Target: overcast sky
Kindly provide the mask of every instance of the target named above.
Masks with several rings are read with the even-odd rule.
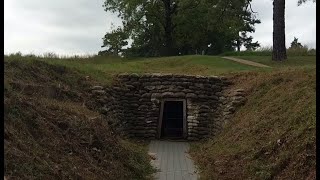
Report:
[[[16,52],[40,54],[47,52],[55,52],[59,54],[69,55],[82,54],[95,54],[101,49],[102,39],[105,33],[111,29],[111,24],[120,25],[120,22],[116,15],[105,12],[102,6],[104,0],[13,0],[4,0],[4,50],[5,54]],[[288,47],[296,35],[300,42],[314,48],[316,47],[316,5],[310,2],[298,7],[296,0],[288,0],[286,3],[286,41]],[[263,22],[256,26],[256,31],[253,35],[254,39],[260,42],[262,46],[272,46],[272,0],[253,0],[252,7],[257,13],[258,18]]]

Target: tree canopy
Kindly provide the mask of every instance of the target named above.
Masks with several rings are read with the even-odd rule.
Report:
[[[256,17],[250,6],[251,0],[155,0],[105,0],[104,7],[106,11],[117,13],[121,19],[123,27],[114,31],[107,33],[104,39],[104,46],[111,47],[112,52],[116,53],[120,46],[126,46],[124,37],[132,39],[132,46],[123,53],[128,56],[165,56],[194,54],[204,52],[207,54],[218,54],[227,51],[234,51],[237,47],[238,51],[243,44],[248,49],[252,50],[260,46],[258,42],[252,42],[253,38],[247,34],[255,31],[254,25],[261,22]],[[115,44],[111,44],[116,40],[111,40],[114,36],[118,37]]]
[[[126,33],[120,28],[116,28],[118,29],[113,30],[109,33],[106,33],[105,37],[102,39],[104,40],[103,45],[102,47],[106,47],[108,49],[104,51],[100,51],[99,54],[107,54],[116,56],[122,51],[122,47],[128,45],[127,38],[128,40],[128,37]]]
[[[316,0],[298,0],[298,6],[308,1],[314,1],[312,2],[316,3]]]
[[[293,49],[298,48],[302,48],[303,46],[299,41],[298,43],[298,38],[294,37],[294,39],[291,43],[290,49],[291,48]]]

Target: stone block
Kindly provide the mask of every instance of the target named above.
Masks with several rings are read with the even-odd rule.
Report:
[[[144,98],[150,98],[151,97],[151,93],[144,93],[144,95],[143,93],[141,97]]]
[[[161,95],[162,98],[167,98],[174,97],[174,93],[170,92],[166,92],[162,93],[162,97]]]
[[[92,93],[95,95],[104,95],[107,93],[103,90],[92,90]]]
[[[93,90],[103,90],[105,88],[102,86],[94,86],[90,89]]]
[[[194,93],[187,93],[186,96],[186,98],[194,98],[195,99],[199,97]]]
[[[174,93],[173,96],[174,97],[179,98],[183,98],[187,95],[183,92],[176,92],[178,93]]]

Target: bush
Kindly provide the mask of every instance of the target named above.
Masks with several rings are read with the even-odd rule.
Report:
[[[315,56],[316,54],[316,50],[314,49],[309,49],[308,46],[304,45],[306,46],[300,47],[291,47],[287,49],[287,55],[290,56]]]
[[[253,51],[252,50],[240,51],[241,52],[235,51],[231,52],[227,52],[220,54],[223,56],[272,56],[272,48],[271,46],[267,46],[265,47],[261,47]]]

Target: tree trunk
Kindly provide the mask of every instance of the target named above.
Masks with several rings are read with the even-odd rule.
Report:
[[[235,42],[237,43],[236,47],[237,45],[237,51],[240,52],[241,44],[240,39],[239,39]]]
[[[282,61],[286,59],[287,59],[286,49],[285,38],[285,0],[274,0],[273,3],[273,45],[272,60],[277,61]]]
[[[173,44],[173,40],[172,35],[174,27],[173,26],[172,20],[172,16],[176,9],[176,7],[172,6],[172,1],[170,0],[163,0],[163,1],[165,8],[165,25],[164,29],[165,31],[165,54],[166,56],[170,56],[174,55]]]

